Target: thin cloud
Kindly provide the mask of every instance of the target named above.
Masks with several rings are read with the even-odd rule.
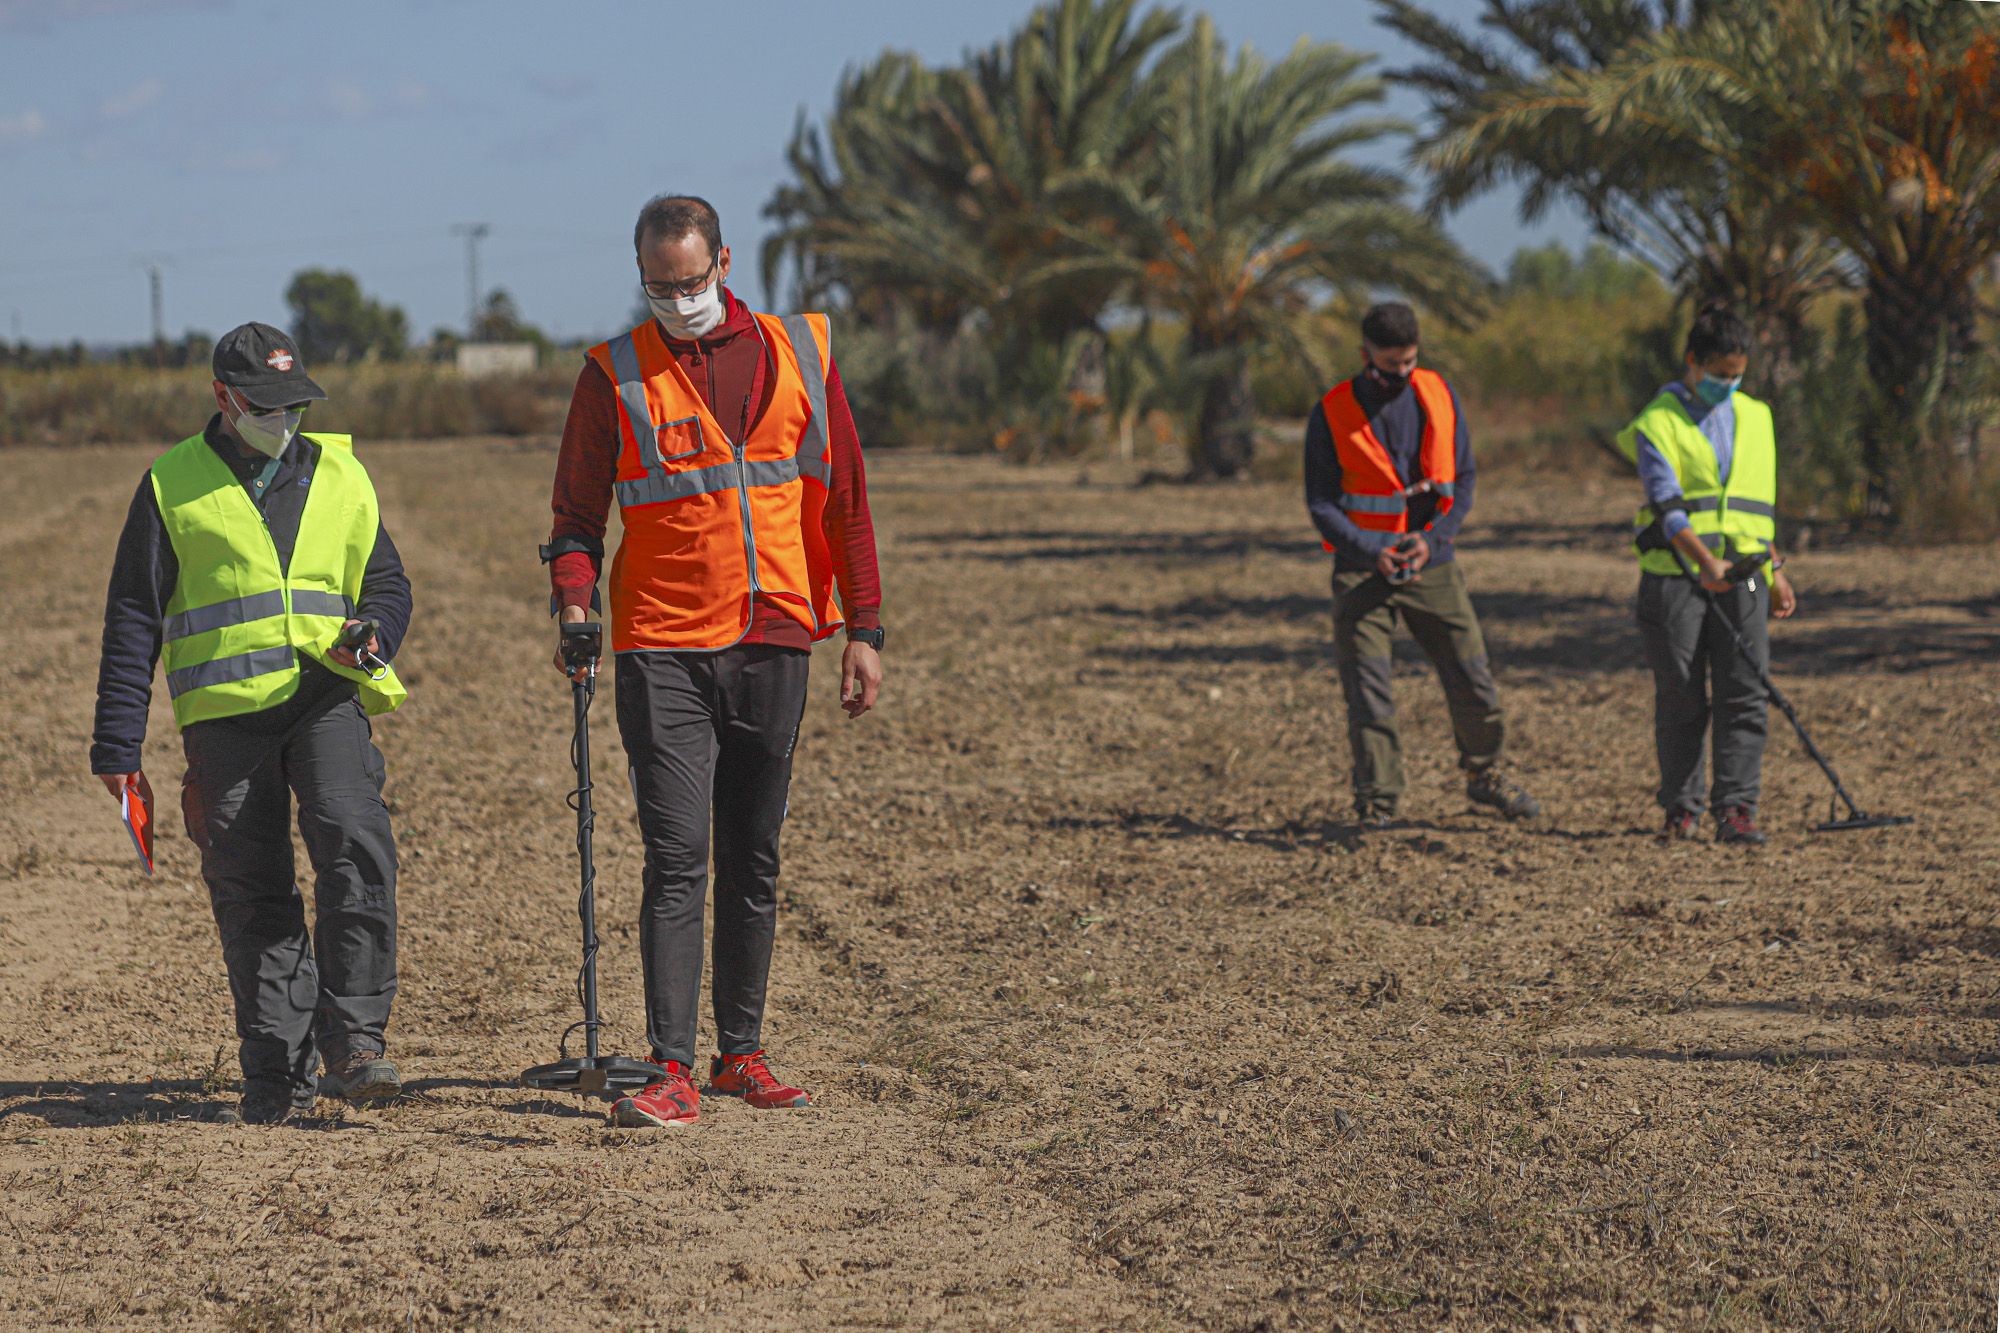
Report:
[[[575,101],[591,95],[597,90],[597,81],[581,74],[557,76],[526,75],[526,81],[531,89],[550,100],[562,102]]]
[[[166,90],[164,81],[156,77],[149,77],[125,91],[105,100],[99,107],[99,119],[107,122],[126,119],[152,106],[162,98]]]
[[[414,78],[406,77],[399,80],[383,94],[372,92],[357,81],[343,78],[328,79],[323,88],[326,105],[337,117],[354,122],[382,116],[412,114],[427,109],[436,101],[436,94],[430,86]]]
[[[336,115],[346,119],[355,120],[366,118],[374,109],[374,101],[359,84],[343,79],[336,79],[327,81],[325,89],[327,102]]]
[[[225,0],[0,0],[0,31],[44,34],[68,23],[97,18],[134,16],[195,10],[218,10],[226,7]]]
[[[0,116],[0,145],[19,144],[30,142],[43,136],[48,131],[48,122],[38,109],[31,109],[9,116]]]
[[[236,175],[263,175],[277,172],[288,165],[290,156],[282,150],[267,145],[243,150],[207,160],[207,164],[223,172]]]

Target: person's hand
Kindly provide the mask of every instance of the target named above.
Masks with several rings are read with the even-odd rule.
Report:
[[[1431,556],[1431,551],[1427,541],[1423,536],[1414,534],[1406,538],[1403,548],[1405,566],[1414,576],[1426,566]]]
[[[129,773],[110,773],[98,775],[114,799],[122,800],[125,787],[129,785],[137,788],[142,799],[150,810],[153,805],[153,794],[148,780],[142,771],[135,770]]]
[[[1772,603],[1771,614],[1774,619],[1786,619],[1791,617],[1797,612],[1798,598],[1787,576],[1780,568],[1771,574]]]
[[[329,653],[329,658],[337,664],[352,669],[360,669],[359,654],[351,648],[335,647]],[[371,636],[363,651],[379,659],[379,637]],[[343,624],[342,634],[360,621],[350,619]]]
[[[1702,587],[1710,592],[1719,594],[1729,592],[1733,586],[1728,577],[1728,567],[1709,553],[1699,566],[1698,576]]]
[[[558,645],[554,655],[554,664],[558,670],[570,676],[573,681],[581,682],[589,676],[588,667],[571,672],[566,667],[559,629]],[[584,607],[576,605],[566,605],[561,608],[559,624],[580,624],[588,621],[588,613]]]
[[[1409,564],[1407,558],[1409,548],[1398,542],[1387,547],[1376,557],[1375,570],[1380,576],[1391,583],[1402,581],[1417,581],[1416,567]]]
[[[851,719],[858,718],[875,707],[883,678],[883,670],[878,652],[870,645],[850,640],[847,644],[842,657],[841,707]]]

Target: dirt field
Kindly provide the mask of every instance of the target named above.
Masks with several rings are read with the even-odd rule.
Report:
[[[1326,568],[1290,485],[1191,490],[939,459],[878,458],[873,477],[889,591],[889,689],[879,714],[850,724],[835,711],[835,654],[821,652],[794,795],[768,1043],[819,1104],[797,1115],[713,1104],[691,1132],[607,1132],[601,1106],[514,1087],[572,1018],[576,941],[563,682],[546,663],[546,444],[382,447],[366,453],[416,584],[419,617],[401,663],[414,700],[379,726],[402,851],[403,975],[392,1043],[412,1091],[401,1104],[272,1131],[201,1123],[233,1091],[234,1047],[219,954],[191,846],[168,828],[157,879],[143,881],[86,755],[104,573],[144,450],[0,453],[0,580],[11,633],[0,693],[0,1326],[285,1328],[1797,1328],[1985,1328],[2000,1278],[2000,712],[2000,554],[1849,547],[1797,559],[1803,618],[1776,630],[1780,674],[1863,803],[1920,815],[1914,828],[1811,838],[1824,786],[1774,715],[1763,852],[1654,841],[1649,679],[1639,663],[1620,485],[1488,474],[1464,557],[1496,659],[1520,771],[1551,812],[1537,827],[1505,827],[1467,807],[1453,772],[1441,695],[1412,656],[1397,680],[1414,786],[1397,829],[1361,836],[1345,825],[1347,761],[1328,655]],[[640,863],[628,791],[599,784],[605,999],[617,1048],[642,1054],[635,918]],[[160,688],[147,765],[170,808],[181,759]],[[622,768],[609,699],[594,714],[602,773]]]

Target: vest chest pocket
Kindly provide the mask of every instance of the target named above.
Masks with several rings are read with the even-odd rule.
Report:
[[[655,431],[654,457],[645,460],[648,465],[677,463],[695,458],[705,452],[706,447],[702,425],[698,416],[690,416],[660,425]]]

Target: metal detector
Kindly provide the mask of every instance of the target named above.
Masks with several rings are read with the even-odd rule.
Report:
[[[564,1031],[559,1041],[559,1061],[526,1069],[519,1078],[524,1086],[548,1091],[609,1092],[640,1089],[662,1078],[659,1067],[630,1057],[600,1055],[596,960],[600,944],[595,927],[592,787],[587,715],[592,701],[602,640],[600,624],[590,623],[561,625],[561,649],[564,668],[571,678],[574,711],[573,762],[578,783],[565,800],[577,814],[577,847],[580,869],[579,914],[582,926],[583,960],[575,985],[584,1017]],[[578,1059],[568,1056],[567,1042],[578,1027],[584,1030],[586,1054]]]
[[[1913,817],[1866,813],[1855,803],[1829,760],[1814,743],[1793,705],[1774,683],[1766,666],[1758,667],[1759,680],[1770,699],[1787,718],[1811,758],[1815,761],[1834,788],[1834,798],[1830,798],[1828,820],[1810,827],[1816,833],[1880,828],[1913,823]],[[1680,549],[1667,539],[1665,543],[1681,572],[1695,588],[1708,608],[1717,612],[1746,660],[1756,660],[1734,617],[1700,581]],[[1744,584],[1754,591],[1756,575],[1769,558],[1768,552],[1743,556],[1730,566],[1726,576],[1731,585]],[[1839,807],[1843,802],[1847,811],[1843,818]]]

